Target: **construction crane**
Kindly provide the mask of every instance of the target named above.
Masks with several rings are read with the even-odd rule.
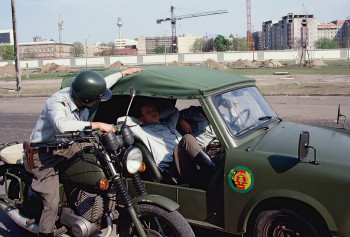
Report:
[[[64,23],[61,19],[59,14],[58,26],[59,34],[59,57],[62,57],[63,50],[62,39],[62,31],[64,28],[63,22]]]
[[[248,51],[252,51],[254,50],[253,39],[252,33],[251,18],[251,0],[246,0],[246,4],[247,18],[247,37],[248,47]]]
[[[176,29],[176,21],[188,18],[198,17],[210,15],[221,14],[228,13],[228,11],[226,10],[221,10],[205,12],[191,14],[178,16],[175,16],[174,11],[174,6],[171,6],[171,10],[170,8],[171,13],[171,17],[169,18],[161,19],[157,19],[157,24],[161,24],[161,22],[165,21],[169,21],[171,22],[172,30],[172,40],[171,51],[172,53],[176,53],[177,52],[177,48]]]

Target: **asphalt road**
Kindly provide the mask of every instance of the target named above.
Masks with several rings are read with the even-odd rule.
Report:
[[[341,106],[341,115],[350,116],[350,97],[333,96],[307,97],[281,96],[275,96],[271,97],[265,97],[275,111],[282,119],[311,125],[328,126],[335,127],[343,125],[350,130],[350,122],[344,122],[342,118],[340,125],[335,124],[339,103]],[[30,135],[36,123],[38,117],[48,97],[20,97],[16,98],[0,98],[0,125],[1,129],[0,138],[0,144],[15,140],[22,143],[25,140],[29,140]],[[0,211],[0,236],[23,236],[16,226],[4,213]],[[180,109],[188,106],[188,102],[182,102],[177,105]],[[3,193],[3,189],[0,189],[0,193]]]

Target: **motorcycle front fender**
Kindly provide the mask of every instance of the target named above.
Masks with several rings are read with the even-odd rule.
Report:
[[[180,207],[179,204],[170,199],[167,198],[159,195],[150,194],[146,194],[146,195],[139,196],[133,199],[133,204],[146,203],[156,204],[156,205],[161,207],[170,212],[173,211],[177,210]]]

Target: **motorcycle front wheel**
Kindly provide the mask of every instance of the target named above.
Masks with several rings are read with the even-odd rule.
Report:
[[[138,216],[145,231],[148,237],[162,237],[166,236],[173,237],[193,237],[195,236],[192,229],[188,223],[182,215],[178,211],[174,211],[170,212],[160,207],[148,204],[138,204]],[[138,236],[138,233],[136,229],[129,216],[127,214],[119,216],[118,231],[120,237],[131,237]]]

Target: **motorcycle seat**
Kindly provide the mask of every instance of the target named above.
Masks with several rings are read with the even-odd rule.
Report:
[[[7,147],[2,150],[1,149],[0,155],[1,159],[4,163],[11,164],[22,164],[24,163],[24,159],[26,159],[26,155],[23,148],[23,144],[21,143],[19,144],[17,144],[10,146]]]
[[[26,171],[31,173],[32,172],[27,161],[27,157],[24,151],[23,147],[23,143],[19,143],[21,144],[17,144],[9,146],[5,148],[0,151],[0,157],[3,162],[7,164],[13,165],[17,164],[20,165],[24,165]]]

